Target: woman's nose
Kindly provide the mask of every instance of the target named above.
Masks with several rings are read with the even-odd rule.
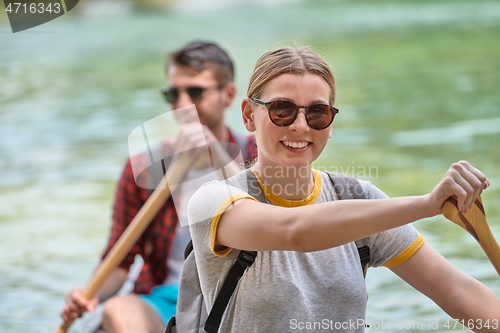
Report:
[[[289,126],[291,130],[294,130],[300,132],[306,132],[310,130],[310,129],[307,123],[306,118],[305,111],[300,111],[299,109],[299,115],[298,113],[297,117],[293,123]]]

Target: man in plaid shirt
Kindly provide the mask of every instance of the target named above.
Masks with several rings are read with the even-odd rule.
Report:
[[[183,198],[178,198],[174,192],[175,206],[172,196],[167,200],[147,229],[120,265],[111,274],[93,299],[87,301],[82,295],[82,289],[74,288],[66,298],[66,304],[61,315],[65,321],[80,317],[84,311],[92,311],[100,302],[105,300],[102,328],[107,332],[163,332],[166,323],[171,315],[175,314],[178,286],[178,281],[183,259],[182,253],[189,239],[188,227],[179,227],[179,218],[185,215],[181,203]],[[246,163],[250,162],[256,155],[256,146],[253,136],[244,136],[231,132],[224,122],[224,110],[231,105],[236,93],[232,62],[226,53],[215,44],[196,40],[170,56],[167,67],[167,78],[171,88],[162,92],[173,109],[177,109],[194,104],[205,135],[200,135],[199,126],[182,125],[177,136],[168,138],[161,144],[162,156],[173,156],[176,152],[188,150],[210,142],[228,142],[239,147]],[[156,184],[147,184],[148,173],[138,174],[138,170],[148,170],[146,153],[131,157],[126,164],[119,182],[113,209],[113,223],[108,244],[102,257],[105,257],[148,198]],[[113,296],[125,282],[127,274],[137,254],[143,258],[144,263],[135,284],[133,294]],[[163,162],[167,170],[170,161],[167,157]],[[229,154],[235,156],[234,151]]]

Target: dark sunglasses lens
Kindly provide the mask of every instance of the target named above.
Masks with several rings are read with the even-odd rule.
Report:
[[[174,88],[170,88],[172,89],[165,90],[164,93],[167,102],[172,104],[177,102],[179,97],[179,93],[178,89]]]
[[[291,125],[294,121],[297,115],[297,107],[294,103],[287,101],[275,101],[270,103],[268,108],[270,117],[273,123],[279,126],[287,126]]]
[[[310,127],[317,130],[321,130],[326,128],[332,123],[334,115],[333,110],[328,105],[320,104],[311,105],[308,110],[306,116],[306,120]]]
[[[186,89],[186,90],[189,96],[193,102],[201,100],[204,89],[200,87],[190,87]]]

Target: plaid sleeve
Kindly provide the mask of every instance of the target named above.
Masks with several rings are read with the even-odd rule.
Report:
[[[112,225],[108,243],[102,257],[103,258],[107,255],[133,219],[144,203],[147,198],[144,198],[143,190],[137,186],[134,177],[130,159],[126,164],[118,184],[113,207],[112,221]],[[126,269],[128,271],[131,265],[134,261],[135,255],[141,253],[142,249],[140,244],[136,243],[120,264],[119,267]]]
[[[138,294],[148,294],[152,288],[158,285],[163,284],[169,273],[167,262],[171,251],[173,241],[176,234],[176,229],[178,225],[178,218],[173,199],[169,198],[160,210],[158,214],[153,221],[153,248],[149,251],[145,248],[145,252],[150,252],[143,254],[144,264],[140,274],[135,284],[134,292]]]
[[[247,136],[247,142],[246,152],[245,156],[247,156],[247,160],[245,162],[246,166],[247,165],[253,162],[257,157],[257,147],[254,135],[251,134]]]

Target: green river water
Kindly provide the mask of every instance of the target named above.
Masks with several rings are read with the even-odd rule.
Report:
[[[309,45],[322,54],[332,66],[337,77],[339,114],[336,119],[331,140],[315,167],[368,179],[391,196],[424,194],[431,190],[452,163],[462,159],[470,161],[489,177],[492,185],[483,195],[488,219],[496,236],[500,237],[500,115],[500,1],[232,1],[196,1],[190,0],[167,11],[130,10],[125,6],[86,6],[45,25],[12,35],[2,5],[0,9],[0,332],[50,332],[59,325],[63,296],[73,286],[84,286],[106,242],[116,181],[128,154],[127,140],[130,132],[142,123],[169,110],[158,93],[166,84],[163,73],[165,54],[194,38],[217,40],[235,59],[239,93],[226,118],[233,128],[243,130],[239,114],[239,105],[255,61],[263,52],[281,45]],[[413,332],[445,332],[451,330],[444,326],[449,317],[432,302],[405,284],[387,269],[370,269],[367,280],[369,295],[367,322],[373,323],[371,330]],[[460,269],[480,280],[500,295],[500,279],[475,240],[462,229],[440,216],[414,223],[430,244]],[[454,331],[465,331],[458,324]]]

